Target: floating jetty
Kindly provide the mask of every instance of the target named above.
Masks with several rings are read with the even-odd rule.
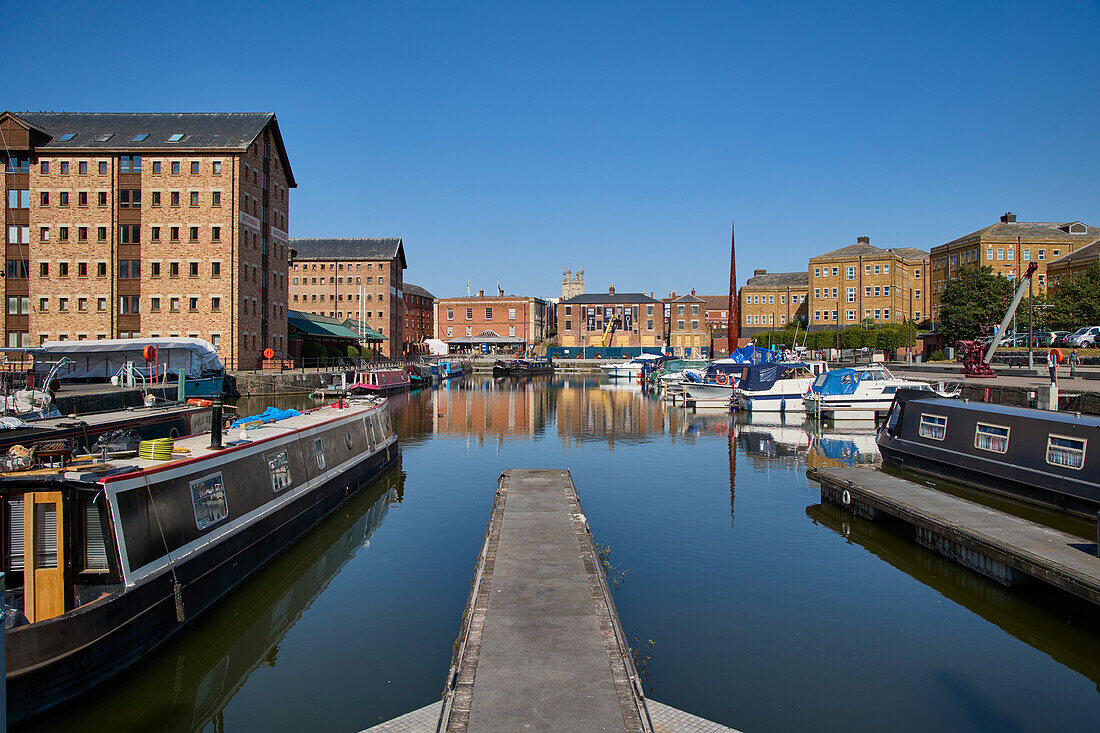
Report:
[[[668,732],[720,733],[731,729],[646,699],[570,473],[560,469],[511,469],[501,475],[458,638],[441,701],[368,730],[373,731],[425,731],[452,732],[512,730]]]
[[[1044,583],[1100,605],[1100,563],[1095,544],[1036,523],[875,470],[846,467],[810,468],[806,475],[821,486],[822,501],[830,503],[871,521],[900,521],[913,526],[917,543],[1007,586],[1024,583]]]

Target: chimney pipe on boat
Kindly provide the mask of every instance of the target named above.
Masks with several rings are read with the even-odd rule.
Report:
[[[211,431],[210,450],[220,450],[224,447],[222,445],[223,415],[223,394],[214,394],[211,415]]]

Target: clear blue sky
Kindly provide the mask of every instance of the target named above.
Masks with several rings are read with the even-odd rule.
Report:
[[[300,187],[291,195],[291,236],[403,236],[409,264],[406,279],[445,297],[481,287],[547,297],[559,295],[561,268],[585,266],[588,289],[726,292],[730,221],[737,220],[739,280],[755,269],[804,270],[807,257],[870,236],[873,245],[931,247],[990,223],[1008,209],[1024,220],[1100,220],[1100,4],[1093,2],[800,3],[588,2],[417,3],[222,3],[15,3],[5,10],[3,108],[18,110],[118,111],[275,111]]]

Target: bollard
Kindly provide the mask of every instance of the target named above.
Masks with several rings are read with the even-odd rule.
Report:
[[[214,395],[211,418],[211,431],[210,450],[222,450],[223,412],[223,396],[220,392],[219,394]]]

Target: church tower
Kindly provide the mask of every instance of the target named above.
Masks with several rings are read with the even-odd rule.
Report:
[[[584,274],[583,266],[574,276],[570,268],[564,269],[562,279],[562,292],[561,299],[566,300],[585,293]]]

